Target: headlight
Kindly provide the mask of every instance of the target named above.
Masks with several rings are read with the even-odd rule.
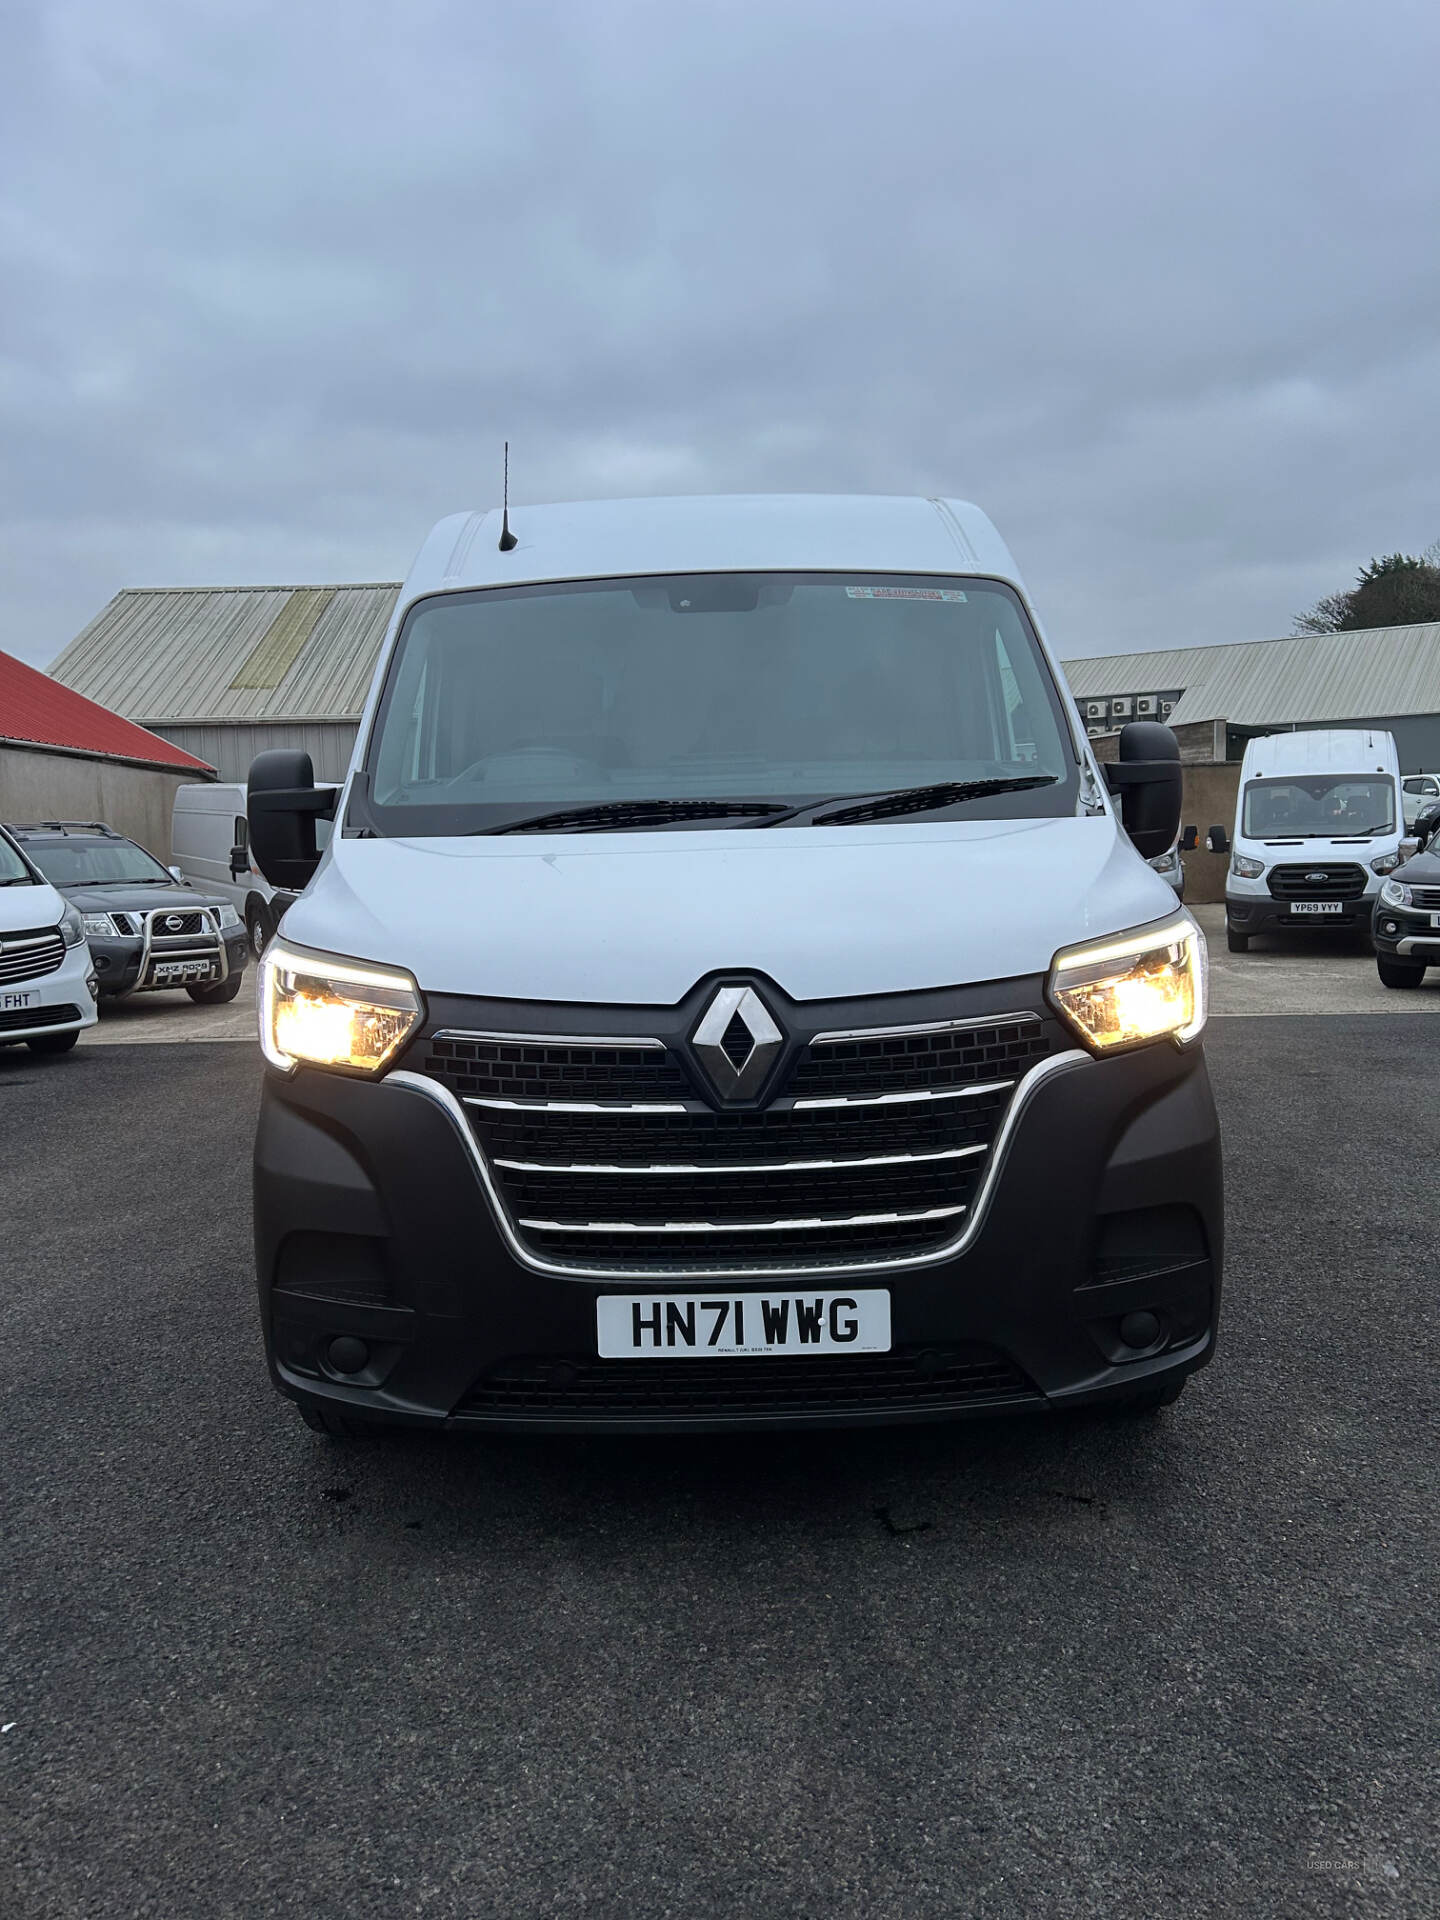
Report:
[[[1265,870],[1263,861],[1236,853],[1232,855],[1231,871],[1235,876],[1251,879],[1259,877]]]
[[[235,907],[227,903],[221,905],[218,909],[218,928],[224,930],[239,927],[242,923],[241,917]]]
[[[1199,926],[1187,915],[1166,924],[1058,953],[1048,983],[1052,1003],[1094,1051],[1105,1052],[1167,1037],[1182,1045],[1198,1037],[1206,1020],[1206,944]]]
[[[1392,879],[1385,882],[1379,891],[1379,898],[1383,904],[1396,908],[1412,906],[1413,896],[1410,886]]]
[[[301,1062],[366,1074],[378,1073],[407,1039],[421,1018],[422,1004],[416,983],[408,973],[297,952],[272,941],[260,964],[260,1035],[262,1050],[269,1063],[288,1072]]]
[[[76,947],[85,940],[88,929],[87,919],[73,905],[67,904],[60,920],[59,927],[64,945],[68,948]]]
[[[1147,863],[1158,872],[1166,873],[1179,863],[1178,853],[1174,848],[1167,852],[1149,859]]]
[[[1401,862],[1401,855],[1397,850],[1388,854],[1376,857],[1369,862],[1371,870],[1377,874],[1387,874],[1394,870]]]
[[[81,917],[84,935],[102,938],[111,938],[115,936],[116,930],[111,917],[104,913],[90,913]]]

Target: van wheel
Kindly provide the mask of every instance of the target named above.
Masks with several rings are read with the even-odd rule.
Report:
[[[30,1050],[39,1055],[61,1055],[70,1051],[78,1042],[79,1030],[75,1029],[67,1032],[30,1038],[26,1043]]]
[[[247,913],[247,929],[251,954],[257,962],[262,956],[271,936],[272,931],[267,914],[263,908],[251,908]]]
[[[233,1001],[240,991],[243,975],[237,972],[224,981],[213,985],[190,985],[185,989],[189,997],[197,1004],[206,1005],[224,1004]]]
[[[1424,964],[1389,958],[1388,956],[1377,954],[1376,958],[1377,970],[1381,983],[1390,988],[1413,989],[1421,986],[1426,969]]]
[[[1233,953],[1244,953],[1248,951],[1250,943],[1250,936],[1233,928],[1227,921],[1226,932],[1228,950]]]

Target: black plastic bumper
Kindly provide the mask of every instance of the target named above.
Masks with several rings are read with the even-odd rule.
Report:
[[[1375,896],[1368,894],[1339,902],[1340,913],[1304,914],[1291,912],[1290,902],[1263,897],[1227,895],[1225,901],[1227,924],[1236,931],[1248,934],[1325,932],[1369,930]]]
[[[1377,904],[1374,914],[1372,933],[1376,951],[1385,956],[1428,966],[1440,966],[1440,928],[1433,924],[1435,916],[1430,911],[1399,909]]]
[[[1218,1126],[1203,1056],[1163,1044],[1046,1077],[1015,1128],[982,1228],[967,1251],[933,1265],[869,1271],[849,1284],[890,1288],[893,1347],[923,1369],[932,1355],[993,1354],[989,1390],[937,1405],[935,1393],[898,1389],[880,1404],[826,1409],[801,1390],[794,1405],[716,1412],[711,1398],[634,1410],[586,1394],[605,1371],[596,1359],[596,1295],[766,1291],[767,1283],[574,1279],[532,1270],[503,1241],[454,1118],[417,1090],[308,1071],[266,1075],[255,1155],[255,1227],[260,1306],[273,1382],[292,1398],[407,1423],[543,1430],[703,1430],[921,1420],[1084,1403],[1208,1361],[1218,1318],[1222,1249],[1222,1180]],[[526,1404],[524,1392],[484,1392],[486,1382],[515,1379],[552,1360],[562,1387]],[[1136,1312],[1154,1313],[1159,1333],[1138,1352],[1120,1340],[1119,1321]],[[364,1366],[348,1373],[330,1362],[331,1343],[346,1334],[364,1343]],[[746,1362],[694,1359],[695,1379]],[[844,1275],[803,1283],[816,1291],[844,1291]],[[615,1362],[627,1371],[658,1362]],[[1008,1368],[1012,1390],[995,1387]]]

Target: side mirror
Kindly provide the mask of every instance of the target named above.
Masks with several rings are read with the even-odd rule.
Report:
[[[1206,837],[1206,846],[1208,851],[1223,854],[1230,852],[1230,844],[1227,831],[1223,826],[1215,825],[1208,830]]]
[[[1110,792],[1120,795],[1122,825],[1140,854],[1147,860],[1167,853],[1178,836],[1182,802],[1182,776],[1178,743],[1172,729],[1154,721],[1133,721],[1119,731],[1118,761],[1101,765]]]
[[[311,755],[299,749],[270,749],[258,755],[252,763],[247,784],[248,802],[249,850],[264,877],[275,889],[301,891],[313,875],[320,859],[316,844],[316,818],[334,818],[339,788],[315,788]]]
[[[229,860],[229,869],[232,880],[241,881],[249,871],[249,849],[245,843],[238,842],[230,849]]]
[[[1198,843],[1198,828],[1194,824],[1184,827],[1180,843],[1180,851],[1185,852],[1192,852],[1196,850]]]
[[[181,884],[189,884],[183,869],[177,865],[172,864],[167,867],[167,871],[175,881]]]
[[[1400,841],[1398,850],[1399,856],[1399,863],[1403,863],[1416,855],[1421,849],[1422,842],[1416,837],[1406,837]]]

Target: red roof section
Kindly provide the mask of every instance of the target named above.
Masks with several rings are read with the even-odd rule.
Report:
[[[213,775],[214,769],[201,760],[10,655],[0,651],[0,739],[64,748],[104,757],[155,764]]]

